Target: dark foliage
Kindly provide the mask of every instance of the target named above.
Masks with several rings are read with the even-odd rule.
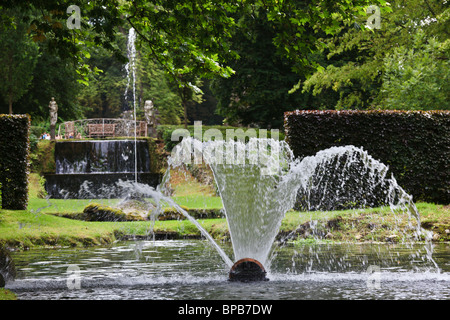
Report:
[[[0,155],[0,178],[2,201],[2,208],[13,210],[25,210],[28,203],[28,184],[29,162],[29,152],[30,148],[29,137],[30,119],[29,115],[6,115],[2,114],[0,117]]]
[[[384,111],[380,110],[368,111],[328,111],[297,111],[285,113],[285,121],[286,139],[296,157],[312,156],[319,151],[334,146],[353,145],[364,149],[374,158],[389,166],[388,177],[392,173],[398,182],[409,194],[413,195],[415,201],[419,200],[446,204],[450,203],[450,111]]]

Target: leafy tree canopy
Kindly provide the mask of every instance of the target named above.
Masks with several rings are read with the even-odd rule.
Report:
[[[181,102],[198,97],[199,80],[217,77],[230,78],[237,70],[233,70],[233,64],[242,52],[238,52],[230,40],[241,32],[249,32],[246,39],[256,39],[261,36],[252,19],[238,21],[241,12],[257,15],[265,29],[270,31],[271,50],[278,59],[269,62],[279,70],[279,76],[273,83],[284,82],[283,86],[290,85],[295,73],[302,80],[316,69],[324,67],[314,57],[318,48],[325,48],[329,37],[350,27],[358,17],[366,16],[365,9],[370,3],[388,8],[385,0],[339,0],[309,1],[253,0],[249,1],[221,0],[186,1],[108,0],[85,1],[77,0],[42,0],[22,1],[6,0],[0,5],[2,9],[16,9],[26,12],[34,12],[21,20],[29,25],[28,31],[36,43],[45,44],[45,50],[60,57],[64,61],[70,58],[78,75],[78,82],[88,84],[90,80],[101,77],[99,67],[91,59],[92,49],[99,46],[109,51],[123,64],[127,59],[116,38],[118,30],[123,33],[132,26],[138,34],[137,44],[141,54],[154,62],[166,72],[176,84]],[[247,117],[246,123],[268,124],[278,119],[284,108],[271,105],[260,119],[254,119],[247,113],[231,111],[237,117]],[[260,112],[261,108],[251,106],[262,102],[252,94],[258,95],[262,82],[251,81],[246,95],[240,95],[244,105],[254,108],[252,112]],[[67,11],[72,4],[80,8],[79,28],[69,28],[67,23],[72,13]],[[272,101],[280,100],[281,88],[275,90]],[[284,94],[284,98],[291,101],[293,107],[296,103],[295,97]],[[253,79],[261,79],[265,73],[258,70]],[[2,25],[10,24],[2,12]],[[94,92],[86,92],[85,98],[95,96]],[[265,87],[266,93],[277,86]],[[263,66],[270,61],[265,61],[255,67]],[[283,79],[283,73],[290,76]]]
[[[363,27],[365,20],[360,18],[355,20],[353,25],[345,26],[336,34],[322,39],[327,46],[322,51],[322,55],[327,58],[321,62],[323,69],[319,70],[306,80],[298,84],[294,89],[301,89],[305,92],[310,92],[321,100],[329,100],[329,96],[335,98],[326,105],[318,107],[342,109],[393,108],[409,108],[414,109],[419,107],[414,103],[407,107],[404,103],[395,106],[394,99],[388,98],[388,93],[398,93],[399,88],[396,83],[404,82],[408,79],[417,83],[426,78],[430,87],[441,87],[438,74],[421,77],[411,76],[414,72],[418,75],[423,64],[420,60],[426,55],[429,63],[439,69],[442,75],[448,73],[448,60],[443,51],[447,47],[449,24],[449,4],[441,1],[425,0],[396,0],[391,2],[389,6],[381,8],[381,29],[371,30]],[[399,77],[394,76],[394,69],[400,66],[395,67],[395,59],[402,60],[409,50],[409,55],[405,59],[411,68],[415,69],[409,76]],[[446,109],[445,104],[432,103],[433,106],[425,107],[421,98],[421,108]],[[445,93],[432,90],[436,94],[441,97],[431,98],[427,101],[443,101],[442,97]],[[429,41],[440,44],[431,46],[435,48],[434,53],[430,55]],[[413,93],[413,85],[401,92],[403,96],[408,92]],[[423,34],[418,46],[415,34]],[[408,98],[410,102],[420,96],[412,94]],[[438,81],[431,84],[432,79]],[[425,49],[423,53],[418,52]],[[442,48],[438,50],[436,46]]]
[[[8,14],[7,18],[1,16],[2,20],[9,22],[0,25],[0,48],[2,48],[0,58],[0,94],[3,98],[4,102],[8,104],[9,114],[13,113],[12,105],[23,96],[26,92],[33,78],[33,73],[38,56],[38,46],[32,41],[27,32],[27,25],[20,19],[25,15],[14,9],[4,10],[3,14]]]

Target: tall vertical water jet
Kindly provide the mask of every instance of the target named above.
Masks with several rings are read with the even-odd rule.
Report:
[[[186,138],[176,146],[169,161],[169,165],[174,167],[203,159],[212,169],[224,207],[233,247],[235,265],[231,268],[230,279],[240,279],[236,272],[247,274],[246,279],[260,280],[265,279],[265,265],[285,212],[293,206],[296,196],[296,183],[289,174],[289,167],[293,160],[292,152],[284,141],[278,141],[271,139],[257,139],[253,138],[247,143],[236,141],[210,141],[202,143],[196,139]],[[248,270],[252,270],[253,277],[249,276]]]
[[[136,108],[136,49],[135,45],[136,35],[134,28],[130,28],[128,36],[127,49],[128,62],[125,67],[126,72],[127,76],[127,84],[124,95],[125,99],[126,105],[129,106],[129,91],[131,85],[131,92],[132,98],[131,100],[133,113],[135,148],[135,182],[137,182],[137,161],[136,157],[137,153],[136,142],[137,129]]]

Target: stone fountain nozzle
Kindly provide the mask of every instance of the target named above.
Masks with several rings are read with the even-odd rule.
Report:
[[[232,267],[229,273],[229,280],[232,281],[247,282],[262,281],[266,281],[270,280],[266,277],[266,272],[262,264],[258,261],[254,259],[250,258],[244,258],[237,261]]]

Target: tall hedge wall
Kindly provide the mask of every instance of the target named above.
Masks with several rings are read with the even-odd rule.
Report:
[[[357,147],[363,147],[371,156],[388,165],[398,182],[416,201],[420,200],[446,204],[450,203],[450,111],[385,111],[381,110],[367,111],[328,111],[299,111],[287,112],[284,117],[286,140],[297,158],[313,155],[320,150],[334,146],[353,145]]]
[[[2,209],[21,210],[26,209],[28,202],[28,184],[29,162],[29,137],[30,119],[29,115],[2,115],[0,117],[0,176]]]

